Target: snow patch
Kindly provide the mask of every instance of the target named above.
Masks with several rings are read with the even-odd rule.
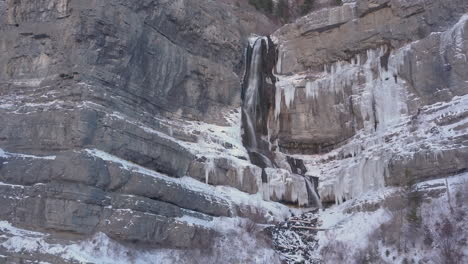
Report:
[[[41,82],[46,78],[35,78],[31,79],[20,79],[12,80],[12,82],[11,83],[18,86],[36,87],[40,86]]]
[[[183,263],[190,263],[195,260],[204,263],[219,263],[219,261],[226,261],[232,263],[280,263],[275,252],[265,245],[259,245],[256,236],[245,231],[245,220],[237,218],[224,218],[212,224],[215,229],[222,232],[220,237],[216,240],[210,255],[207,255],[200,250],[154,249],[129,248],[113,240],[103,233],[97,233],[92,237],[83,241],[67,241],[61,244],[57,242],[49,242],[48,234],[19,229],[4,221],[0,221],[0,233],[7,239],[0,243],[1,247],[5,248],[7,252],[43,254],[56,256],[68,261],[83,263],[122,264],[130,263],[149,264],[157,262],[162,264]]]
[[[274,202],[264,201],[261,193],[251,195],[240,191],[234,188],[225,186],[213,186],[205,184],[190,177],[174,178],[156,172],[120,158],[100,150],[94,149],[86,149],[85,152],[89,155],[108,161],[120,164],[121,168],[126,170],[133,171],[150,176],[158,178],[170,183],[181,185],[183,188],[208,195],[212,198],[226,200],[234,204],[247,206],[264,210],[265,218],[274,221],[282,220],[290,214],[290,209],[286,206]]]
[[[6,152],[2,149],[0,147],[0,158],[11,158],[30,159],[36,159],[51,160],[55,160],[56,158],[56,156],[38,156],[25,154],[17,153]]]

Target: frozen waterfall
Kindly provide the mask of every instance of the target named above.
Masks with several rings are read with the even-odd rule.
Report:
[[[287,169],[279,164],[275,153],[271,151],[272,142],[270,142],[268,122],[269,114],[268,104],[274,105],[274,97],[264,96],[270,94],[274,95],[274,90],[268,89],[276,89],[274,85],[270,80],[273,76],[267,76],[272,71],[268,67],[269,56],[274,56],[273,49],[269,50],[270,40],[266,37],[254,36],[249,39],[249,45],[246,52],[246,69],[244,77],[242,96],[242,115],[243,143],[249,153],[251,162],[263,169],[262,178],[264,185],[263,189],[265,198],[280,201],[287,200],[291,202],[295,201],[299,206],[308,205],[306,206],[314,205],[321,206],[320,199],[316,191],[316,187],[308,178],[298,174],[294,174],[290,168]],[[265,124],[268,135],[265,135]]]
[[[248,150],[256,150],[258,147],[256,132],[257,110],[257,106],[259,102],[259,88],[261,84],[262,56],[263,55],[262,44],[265,38],[263,37],[252,37],[250,40],[250,46],[252,50],[250,57],[250,63],[248,68],[248,78],[246,84],[246,89],[244,93],[243,108],[243,113],[245,118],[244,127],[244,133],[246,133],[246,140],[245,145]]]

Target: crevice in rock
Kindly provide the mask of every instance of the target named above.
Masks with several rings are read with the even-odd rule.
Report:
[[[343,22],[335,24],[329,25],[315,29],[309,30],[302,33],[301,36],[305,36],[309,35],[313,33],[322,33],[333,29],[338,28],[343,25],[347,23],[348,21],[344,22]]]
[[[390,8],[390,1],[389,1],[374,7],[369,8],[359,15],[360,18],[362,18],[370,14],[385,8]]]

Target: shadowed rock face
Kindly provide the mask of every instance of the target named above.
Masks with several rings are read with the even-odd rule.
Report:
[[[2,51],[0,76],[2,104],[1,146],[13,151],[44,153],[93,146],[150,168],[179,177],[184,175],[194,157],[178,145],[157,134],[157,130],[169,134],[170,129],[153,117],[208,121],[225,124],[224,113],[240,105],[240,88],[243,54],[247,36],[252,32],[263,33],[271,31],[273,27],[267,18],[251,10],[243,10],[227,3],[183,1],[147,1],[136,4],[131,1],[88,1],[77,3],[69,1],[52,1],[1,1],[1,30],[3,35],[0,46]],[[193,142],[196,136],[183,133],[174,136]],[[146,124],[144,128],[138,127],[130,119]]]
[[[190,175],[197,178],[196,164],[200,158],[183,143],[195,145],[198,135],[184,129],[184,120],[226,125],[225,113],[239,107],[245,45],[251,33],[268,34],[276,27],[268,18],[251,8],[241,8],[232,3],[217,1],[128,1],[124,0],[86,1],[55,0],[25,1],[1,0],[0,5],[0,144],[1,219],[28,228],[81,235],[91,235],[101,231],[116,240],[168,247],[187,248],[208,248],[216,234],[215,230],[176,219],[186,216],[209,222],[215,217],[241,216],[267,222],[264,209],[232,202],[229,198],[209,193],[209,189],[193,188],[194,183],[174,179]],[[220,177],[213,176],[213,185],[229,185],[249,193],[258,193],[256,167],[240,183],[232,178],[242,178],[230,162],[217,161]],[[178,120],[178,125],[173,125],[170,120]]]
[[[37,1],[33,3],[26,1],[3,1],[2,31],[7,36],[3,38],[2,75],[1,79],[11,86],[16,84],[44,86],[48,83],[54,85],[73,86],[64,82],[83,82],[92,86],[96,90],[89,95],[102,103],[117,104],[124,103],[140,107],[153,114],[183,116],[194,119],[223,121],[222,117],[215,114],[227,107],[239,105],[239,84],[245,39],[252,32],[265,33],[272,30],[269,20],[257,13],[244,10],[222,3],[183,1],[149,1],[137,4],[130,1],[89,1],[77,3],[69,1]],[[75,96],[87,97],[86,88],[76,92]]]

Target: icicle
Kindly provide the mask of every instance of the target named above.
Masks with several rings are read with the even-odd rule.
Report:
[[[270,122],[267,121],[266,126],[267,124],[267,136],[266,140],[268,144],[268,150],[271,151],[272,149],[271,137]]]
[[[311,98],[316,99],[318,96],[319,92],[319,88],[320,82],[318,81],[310,81],[306,83],[306,98],[313,97]]]
[[[269,185],[268,183],[269,196],[271,200],[276,201],[282,201],[297,202],[297,206],[305,206],[309,204],[309,198],[306,184],[304,184],[304,179],[301,175],[292,174],[286,170],[282,169],[266,168],[264,172],[268,175]]]
[[[276,85],[275,98],[275,110],[274,114],[275,116],[275,120],[278,119],[281,109],[282,93],[282,89],[277,86]]]
[[[451,29],[445,32],[441,36],[440,43],[440,54],[442,55],[448,51],[449,47],[455,52],[455,57],[463,60],[467,63],[467,56],[464,51],[464,46],[465,40],[464,34],[465,24],[468,23],[468,14],[464,14],[460,19]]]
[[[210,173],[216,174],[215,173],[215,163],[214,158],[210,157],[209,159],[208,157],[205,167],[205,183],[208,184],[209,184],[209,179]]]
[[[278,60],[276,64],[276,72],[277,74],[281,74],[282,72],[282,59],[284,54],[281,48],[281,45],[278,50]]]
[[[290,105],[294,102],[296,89],[293,83],[293,79],[279,77],[276,83],[275,100],[275,118],[277,119],[279,115],[281,110],[282,96],[284,96],[284,102],[287,108],[289,109]]]
[[[383,153],[379,159],[363,156],[363,150],[371,148],[383,142],[387,128],[396,125],[404,120],[404,115],[408,112],[406,102],[407,93],[405,80],[398,78],[399,69],[404,62],[408,47],[389,52],[385,46],[377,49],[367,51],[367,58],[364,62],[359,54],[349,62],[339,62],[329,65],[324,65],[324,72],[321,77],[306,82],[306,97],[318,98],[323,93],[338,93],[342,92],[344,97],[345,86],[351,88],[355,106],[359,107],[364,121],[364,128],[362,133],[374,138],[372,140],[360,141],[350,145],[343,149],[343,155],[352,157],[339,166],[343,168],[335,173],[336,177],[321,188],[321,194],[329,198],[334,196],[337,203],[357,196],[366,191],[383,187],[388,168],[389,157]],[[387,68],[382,66],[381,60],[384,55],[389,55]]]

